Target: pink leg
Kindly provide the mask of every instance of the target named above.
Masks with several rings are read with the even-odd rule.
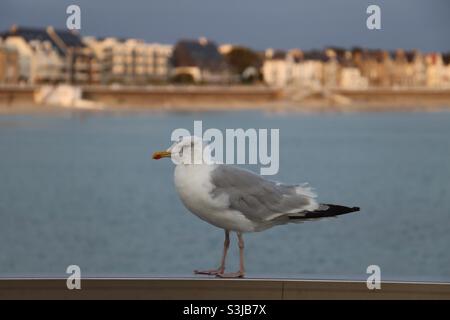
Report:
[[[225,236],[223,252],[221,262],[219,268],[210,270],[194,270],[194,273],[197,274],[216,275],[223,274],[225,269],[225,264],[227,253],[229,246],[230,243],[229,232],[228,230],[225,230]]]
[[[244,262],[244,241],[241,233],[237,233],[238,239],[239,250],[240,262],[240,267],[238,272],[228,273],[223,273],[217,274],[218,277],[225,278],[240,278],[244,277],[245,273]]]

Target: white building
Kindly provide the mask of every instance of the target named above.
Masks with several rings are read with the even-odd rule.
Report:
[[[443,86],[443,81],[445,77],[445,69],[442,57],[442,55],[438,53],[428,53],[425,58],[426,64],[426,84],[428,87],[437,88]]]
[[[322,86],[323,74],[323,62],[317,59],[303,59],[303,53],[299,50],[292,50],[286,53],[275,53],[270,49],[266,51],[266,59],[263,64],[262,71],[265,82],[270,85],[275,87],[296,86],[315,88]]]
[[[229,54],[235,47],[235,45],[231,44],[222,44],[218,46],[218,51],[219,49],[220,54],[225,55]]]
[[[322,61],[316,60],[303,60],[294,65],[293,72],[293,83],[298,86],[312,88],[319,88],[322,86],[323,72],[323,65]]]
[[[1,37],[0,40],[0,84],[6,83],[10,84],[19,82],[19,64],[18,53],[15,49],[3,44]]]
[[[284,52],[276,52],[271,49],[267,49],[265,55],[266,57],[262,67],[262,72],[264,80],[268,85],[276,87],[283,87],[293,82],[293,74],[299,73],[294,71],[295,66],[295,62],[292,56]]]
[[[325,50],[325,60],[323,63],[323,80],[322,82],[325,88],[335,88],[338,86],[338,82],[339,64],[338,64],[336,52],[332,49],[329,49]]]
[[[61,57],[50,43],[46,41],[42,42],[35,40],[29,42],[35,53],[33,59],[35,62],[34,69],[35,67],[35,82],[59,82],[65,80],[65,63],[63,58]]]
[[[351,66],[349,67],[343,67],[340,71],[339,87],[343,89],[353,89],[358,90],[367,89],[369,85],[368,83],[368,79],[362,76],[360,70],[356,67]]]
[[[271,86],[278,87],[283,87],[289,83],[291,78],[290,75],[292,72],[292,65],[287,61],[283,59],[271,59],[265,61],[262,68],[262,72],[265,82]]]
[[[92,70],[91,66],[93,55],[90,49],[85,46],[77,33],[67,30],[57,30],[50,26],[46,28],[26,28],[13,25],[8,31],[2,34],[5,43],[18,51],[20,68],[20,80],[31,83],[52,82],[57,82],[64,81],[74,83],[92,83]]]
[[[8,46],[17,50],[19,57],[19,79],[20,79],[29,83],[54,82],[63,81],[65,77],[65,65],[63,59],[49,41],[32,40],[28,42],[22,37],[18,36],[12,36],[5,39],[4,43]]]
[[[158,79],[165,79],[169,76],[170,72],[170,60],[172,53],[173,48],[172,45],[161,44],[157,43],[149,43],[146,48],[147,72]]]

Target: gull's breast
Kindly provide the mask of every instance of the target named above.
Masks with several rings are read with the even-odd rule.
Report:
[[[183,203],[190,211],[201,219],[217,227],[238,232],[250,232],[255,231],[255,226],[253,222],[245,217],[241,212],[229,209],[229,201],[227,195],[223,194],[216,197],[212,197],[211,192],[214,188],[210,178],[210,174],[216,165],[197,164],[199,165],[177,165],[175,169],[174,180],[177,191]]]

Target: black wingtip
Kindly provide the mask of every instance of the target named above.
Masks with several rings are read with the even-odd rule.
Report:
[[[328,207],[324,212],[325,212],[332,215],[338,215],[355,212],[360,211],[360,207],[355,206],[353,207],[348,207],[340,205],[327,204],[323,204]]]
[[[336,217],[345,214],[360,211],[360,207],[348,207],[339,205],[327,204],[323,204],[327,209],[311,211],[303,212],[298,215],[292,215],[288,217],[292,220],[304,220],[317,219],[329,217]]]

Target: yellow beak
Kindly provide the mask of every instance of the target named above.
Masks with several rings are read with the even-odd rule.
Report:
[[[154,152],[152,156],[153,159],[158,160],[162,158],[169,157],[171,157],[171,153],[167,151],[156,151],[158,152]]]

